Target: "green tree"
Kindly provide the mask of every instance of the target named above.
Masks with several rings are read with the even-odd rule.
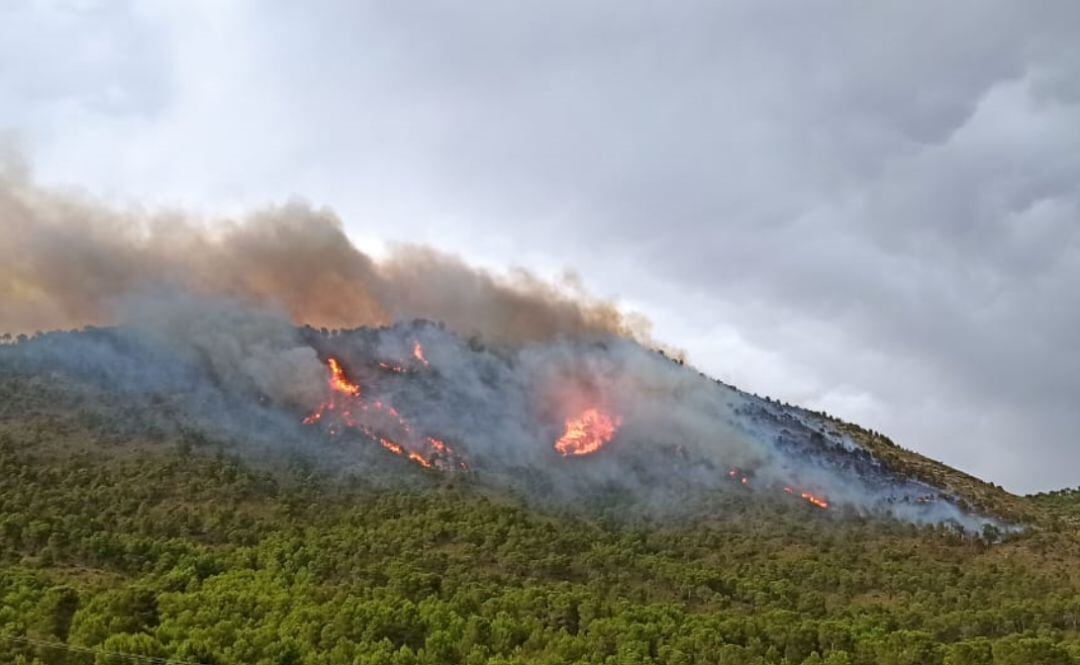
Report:
[[[993,643],[993,665],[1071,665],[1071,659],[1067,651],[1048,639],[1044,638],[1027,638],[1015,636],[1011,636]]]

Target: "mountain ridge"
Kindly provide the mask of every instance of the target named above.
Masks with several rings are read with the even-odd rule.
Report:
[[[826,435],[831,440],[852,442],[869,453],[875,463],[901,476],[916,480],[955,497],[962,510],[989,514],[1009,522],[1034,522],[1040,519],[1040,512],[1032,502],[942,463],[896,445],[888,437],[823,413],[748,394],[684,365],[682,360],[670,358],[660,351],[654,355],[689,373],[695,373],[705,380],[723,387],[749,400],[755,409],[775,414],[805,428],[810,438],[819,441]],[[406,325],[378,329],[364,328],[342,331],[322,331],[303,326],[295,329],[299,336],[318,350],[320,356],[330,357],[336,339],[380,335],[379,331],[406,331],[406,335],[419,331],[444,330],[431,322],[417,321]],[[110,336],[122,334],[122,328],[89,328],[83,331],[46,333],[0,349],[11,358],[22,349],[55,340],[81,340],[86,336]],[[484,349],[483,344],[475,339],[461,340],[462,348]],[[50,371],[69,372],[73,369],[61,362]],[[63,384],[52,384],[53,388],[63,391]],[[784,427],[780,432],[789,433]],[[160,396],[153,398],[161,402]]]

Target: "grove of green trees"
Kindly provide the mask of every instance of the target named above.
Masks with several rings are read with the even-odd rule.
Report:
[[[0,663],[143,663],[111,652],[210,664],[405,665],[468,663],[740,664],[1025,665],[1080,663],[1080,532],[1067,517],[1075,504],[1056,494],[1051,507],[1065,514],[994,545],[947,529],[822,514],[810,506],[791,508],[719,497],[713,511],[675,520],[543,510],[457,482],[432,481],[425,487],[381,488],[360,477],[312,471],[303,465],[254,465],[232,457],[181,450],[64,447],[64,433],[24,435],[0,428]]]

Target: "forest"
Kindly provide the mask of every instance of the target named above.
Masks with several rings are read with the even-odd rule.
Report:
[[[721,489],[657,511],[636,504],[634,496],[598,491],[573,503],[545,502],[508,484],[492,484],[473,473],[448,474],[373,450],[372,460],[350,467],[326,463],[330,450],[315,438],[275,453],[205,434],[172,411],[166,396],[133,397],[53,372],[0,374],[0,665],[167,663],[218,665],[425,665],[526,663],[796,665],[1080,665],[1080,489],[1019,497],[911,453],[872,433],[838,422],[888,464],[948,484],[1004,520],[977,534],[946,522],[923,525],[838,508],[823,510],[803,501]]]
[[[960,665],[1080,663],[1080,540],[1076,526],[1078,494],[1065,492],[1027,498],[1045,516],[1040,523],[993,543],[943,527],[920,527],[872,518],[834,517],[808,506],[801,510],[718,495],[712,511],[671,520],[578,510],[542,510],[461,482],[431,481],[390,488],[361,477],[327,473],[300,462],[256,465],[221,450],[211,453],[186,445],[89,445],[71,442],[91,435],[68,424],[28,427],[7,422],[0,438],[0,664],[158,662],[131,655],[209,664],[651,663]]]

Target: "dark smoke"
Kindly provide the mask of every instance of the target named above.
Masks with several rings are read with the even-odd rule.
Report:
[[[377,262],[356,248],[344,233],[340,220],[330,211],[295,202],[267,208],[242,218],[203,220],[176,211],[118,210],[77,194],[45,189],[32,184],[24,170],[11,168],[0,179],[0,332],[15,333],[111,324],[119,320],[117,308],[129,297],[153,287],[178,289],[204,295],[233,297],[282,309],[294,322],[333,328],[378,325],[419,317],[442,321],[464,335],[479,335],[492,342],[520,342],[603,333],[648,340],[648,322],[641,317],[622,314],[612,303],[590,298],[573,284],[551,285],[521,270],[504,277],[472,268],[455,258],[426,247],[398,245],[385,261]]]

